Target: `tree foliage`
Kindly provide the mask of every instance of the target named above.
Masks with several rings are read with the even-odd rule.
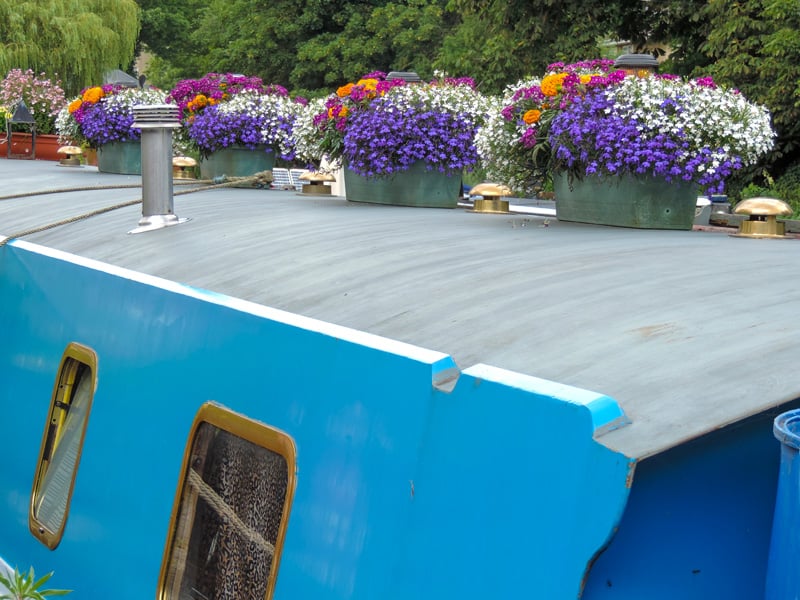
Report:
[[[599,41],[614,37],[621,21],[622,8],[626,0],[615,2],[587,2],[581,0],[450,0],[447,10],[461,17],[461,23],[444,41],[436,63],[439,68],[459,74],[470,74],[477,78],[485,91],[498,92],[504,85],[533,74],[541,74],[549,64],[558,61],[569,62],[599,56]]]
[[[139,29],[139,8],[134,0],[42,0],[34,1],[0,0],[0,72],[4,73],[13,68],[30,69],[60,78],[67,94],[75,94],[83,87],[99,82],[104,72],[114,68],[126,67],[131,62]]]
[[[770,161],[777,173],[800,159],[800,4],[795,0],[751,0],[746,2],[727,0],[712,0],[707,7],[710,31],[704,51],[713,61],[706,70],[718,80],[738,88],[749,98],[766,106],[772,111],[774,124],[779,134],[778,143]]]
[[[638,51],[648,50],[668,58],[663,69],[685,75],[712,75],[723,84],[741,89],[748,97],[769,107],[781,137],[773,160],[785,165],[797,161],[800,147],[800,9],[796,0],[610,0],[604,3],[569,0],[275,0],[268,3],[255,0],[142,0],[142,41],[161,58],[161,72],[172,77],[198,77],[209,71],[228,71],[254,75],[308,95],[320,95],[371,70],[414,70],[427,79],[438,69],[454,76],[473,76],[485,93],[496,93],[523,77],[542,74],[550,62],[569,62],[603,55],[603,41],[628,40]]]

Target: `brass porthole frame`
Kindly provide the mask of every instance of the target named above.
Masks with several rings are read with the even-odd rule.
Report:
[[[188,437],[182,461],[180,475],[172,508],[165,547],[158,581],[157,600],[166,600],[170,598],[167,587],[173,582],[167,577],[176,543],[187,544],[189,539],[176,540],[176,536],[186,482],[189,473],[192,451],[198,430],[202,424],[208,424],[256,445],[280,455],[286,461],[287,473],[287,485],[275,546],[265,600],[273,597],[291,507],[296,487],[296,446],[293,439],[286,433],[278,429],[235,412],[215,402],[207,402],[201,406],[196,415]],[[190,530],[185,532],[186,537],[191,534]]]
[[[97,384],[97,354],[88,347],[72,341],[66,348],[61,358],[52,393],[36,466],[30,500],[28,520],[31,533],[49,549],[54,550],[62,539],[68,518],[72,497]],[[64,513],[60,526],[56,531],[52,531],[48,526],[37,518],[37,503],[42,492],[41,488],[48,466],[43,463],[50,460],[58,446],[65,424],[64,420],[51,429],[51,424],[56,424],[64,413],[63,405],[71,405],[78,369],[82,365],[90,370],[92,379],[91,392],[87,401],[86,416],[82,424],[75,463],[71,473]],[[56,411],[63,411],[60,416]]]

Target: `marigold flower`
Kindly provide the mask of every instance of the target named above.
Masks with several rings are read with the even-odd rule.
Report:
[[[95,86],[85,90],[82,96],[82,100],[91,104],[97,103],[105,94],[101,86]]]
[[[580,76],[580,83],[585,85],[591,82],[592,76],[593,75],[584,74]]]
[[[541,89],[543,94],[547,96],[555,96],[560,92],[564,80],[568,75],[568,73],[559,73],[555,74],[551,74],[544,77],[541,83]]]
[[[328,109],[328,117],[331,119],[345,117],[350,113],[348,108],[342,105],[336,105],[338,106],[333,106]]]
[[[69,103],[68,108],[68,112],[71,114],[78,110],[82,104],[84,102],[79,98],[78,98]]]
[[[363,89],[367,98],[370,99],[377,97],[378,93],[377,89],[379,83],[377,79],[369,78],[365,78],[358,81],[356,85]]]
[[[530,125],[538,122],[541,116],[541,111],[537,109],[531,109],[526,111],[523,116],[523,120],[526,124]]]
[[[360,79],[356,85],[362,86],[368,90],[373,91],[377,89],[378,81],[377,79],[368,78],[366,79]]]
[[[351,92],[354,85],[353,83],[349,83],[345,85],[338,88],[336,93],[338,97],[343,98],[349,96]]]

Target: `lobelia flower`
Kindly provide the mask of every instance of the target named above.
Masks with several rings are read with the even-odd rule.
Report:
[[[750,103],[738,92],[717,87],[710,77],[689,81],[678,77],[657,75],[643,78],[628,77],[615,85],[593,91],[569,106],[553,119],[549,132],[549,140],[553,150],[552,169],[567,171],[569,176],[581,178],[586,175],[614,176],[626,173],[638,176],[658,176],[670,181],[693,181],[709,194],[723,192],[725,180],[737,170],[754,163],[772,147],[776,135],[771,126],[769,112],[763,107]]]
[[[549,65],[545,77],[524,79],[511,86],[507,87],[502,97],[493,99],[494,110],[476,136],[476,141],[482,165],[490,179],[503,182],[521,193],[532,194],[547,173],[550,157],[550,147],[547,134],[551,122],[555,115],[592,89],[613,85],[624,77],[624,73],[612,70],[613,60],[598,59],[566,64],[560,62]]]
[[[253,149],[262,148],[267,152],[277,152],[279,156],[290,160],[294,157],[293,126],[298,114],[302,109],[304,100],[291,100],[284,89],[276,86],[271,93],[260,93],[254,90],[244,90],[228,100],[209,106],[188,120],[187,134],[189,139],[205,157],[220,149],[236,145]]]
[[[80,95],[59,111],[56,121],[58,135],[62,141],[76,143],[84,142],[95,148],[111,142],[137,140],[141,138],[141,129],[131,127],[134,121],[133,106],[146,104],[153,105],[166,103],[165,92],[152,88],[131,88],[109,84],[84,89]]]
[[[429,170],[451,173],[472,168],[478,159],[474,141],[475,133],[489,111],[489,105],[485,97],[476,91],[472,80],[447,78],[427,83],[407,83],[402,80],[386,81],[383,73],[374,72],[357,81],[338,88],[336,93],[328,97],[312,119],[313,129],[308,129],[308,112],[302,125],[303,139],[299,144],[304,150],[304,156],[316,159],[326,158],[336,164],[345,161],[350,169],[366,177],[382,177],[406,170],[421,160]]]

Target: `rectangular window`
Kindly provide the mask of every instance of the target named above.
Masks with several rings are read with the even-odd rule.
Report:
[[[50,549],[55,549],[61,540],[66,523],[69,507],[96,384],[97,356],[90,348],[71,342],[63,354],[57,375],[47,417],[34,480],[29,515],[29,526],[32,533]]]
[[[295,444],[285,433],[212,403],[206,403],[197,413],[187,445],[160,576],[158,599],[163,600],[203,599],[226,600],[265,600],[272,597],[290,507],[295,487]]]

